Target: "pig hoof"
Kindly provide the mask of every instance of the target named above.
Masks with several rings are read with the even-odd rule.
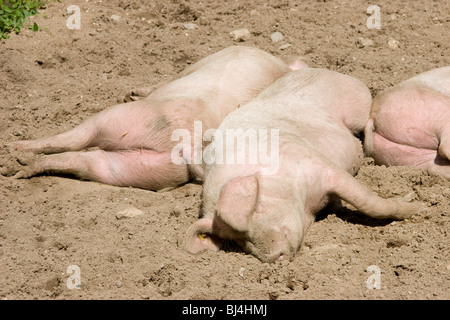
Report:
[[[28,146],[29,144],[27,140],[20,140],[22,141],[18,141],[8,144],[7,146],[10,151],[10,152],[19,151],[28,151],[29,146]]]
[[[4,163],[0,164],[0,175],[7,177],[9,177],[15,175],[17,172],[17,170],[12,167],[14,166],[12,166],[7,163]]]
[[[413,216],[421,214],[427,207],[426,206],[426,205],[420,202],[415,202],[405,203],[404,201],[398,200],[399,204],[402,202],[403,209],[396,213],[392,218],[396,219],[397,220],[402,220],[407,219]]]
[[[27,178],[32,176],[30,164],[35,162],[40,156],[33,153],[21,151],[22,147],[20,143],[16,142],[15,143],[5,144],[0,150],[0,174],[3,176],[11,176],[15,178]]]
[[[31,177],[31,174],[30,174],[24,170],[21,170],[17,172],[13,177],[15,179],[25,179]]]

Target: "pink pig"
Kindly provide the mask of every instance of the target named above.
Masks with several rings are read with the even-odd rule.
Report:
[[[233,142],[219,143],[225,132],[237,131],[249,135],[262,129],[271,129],[273,134],[278,133],[278,151],[270,142],[270,153],[278,153],[278,171],[266,172],[271,163],[217,163],[210,160],[203,165],[204,179],[201,218],[188,229],[184,247],[193,254],[207,249],[218,251],[226,238],[233,240],[245,251],[254,255],[262,261],[271,262],[285,258],[292,258],[298,250],[317,212],[323,208],[333,199],[344,199],[363,213],[374,218],[384,218],[403,219],[415,214],[420,207],[414,203],[408,203],[398,199],[383,199],[353,178],[359,168],[363,158],[362,144],[354,135],[361,132],[369,116],[371,100],[369,89],[360,81],[349,76],[323,69],[304,68],[287,74],[259,94],[255,99],[228,115],[217,130],[213,142],[205,149],[205,154],[222,154],[239,150]],[[262,135],[262,141],[243,144],[247,160],[270,140]]]
[[[372,156],[377,164],[392,166],[397,165],[404,165],[413,166],[427,171],[431,174],[441,175],[450,180],[450,66],[425,72],[392,87],[379,94],[373,101],[370,119],[365,126],[365,147],[367,155]]]
[[[27,151],[47,154],[38,157],[31,164],[17,168],[0,167],[0,173],[7,175],[15,174],[16,178],[26,178],[44,172],[72,174],[80,178],[118,186],[128,186],[156,190],[181,184],[190,180],[189,172],[186,164],[174,164],[171,158],[171,151],[177,142],[171,140],[171,135],[174,130],[182,128],[192,131],[194,120],[201,121],[204,129],[217,128],[227,114],[249,101],[263,89],[291,70],[284,62],[263,51],[252,47],[236,46],[227,48],[211,55],[190,66],[172,81],[156,89],[146,99],[113,106],[88,119],[71,130],[55,136],[38,140],[20,141],[12,144],[12,150]],[[96,146],[97,150],[83,152],[79,150]],[[299,68],[295,62],[292,68]]]

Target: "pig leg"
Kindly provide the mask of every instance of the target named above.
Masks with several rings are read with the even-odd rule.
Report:
[[[440,156],[445,159],[450,160],[450,129],[448,130],[443,132],[440,137],[439,146],[438,151]]]
[[[326,184],[328,185],[330,194],[335,195],[354,206],[363,213],[373,218],[382,219],[390,218],[391,219],[404,219],[416,214],[422,209],[424,208],[423,205],[415,203],[410,203],[397,199],[384,199],[378,196],[377,194],[361,184],[350,174],[337,168],[330,168],[326,174]]]
[[[69,151],[77,151],[91,147],[97,147],[106,150],[142,149],[141,144],[144,149],[157,150],[167,149],[167,142],[166,136],[170,137],[171,121],[160,111],[152,107],[152,103],[147,101],[137,101],[116,105],[104,110],[70,130],[61,134],[51,137],[35,140],[31,140],[19,141],[12,144],[12,148],[19,151],[28,151],[47,154],[58,153]]]
[[[92,119],[88,119],[88,120],[68,131],[51,137],[34,140],[24,140],[15,142],[11,144],[12,148],[19,151],[27,151],[35,153],[42,153],[47,154],[58,153],[68,151],[78,151],[90,146],[96,135],[96,130],[94,125]]]
[[[147,150],[135,150],[113,151],[96,150],[87,152],[68,152],[57,154],[42,156],[30,165],[25,167],[15,175],[15,178],[27,178],[40,173],[47,172],[67,174],[72,174],[82,179],[100,182],[112,185],[121,186],[128,186],[153,190],[158,190],[167,187],[176,186],[189,180],[189,176],[186,165],[177,165],[172,162],[170,152],[158,152]]]
[[[433,164],[429,167],[428,171],[430,174],[441,175],[445,177],[446,179],[450,180],[450,130],[447,130],[441,135],[439,141],[438,154]]]

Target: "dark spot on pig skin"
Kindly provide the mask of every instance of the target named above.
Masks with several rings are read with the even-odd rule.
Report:
[[[156,118],[155,120],[150,122],[148,126],[150,128],[151,128],[156,131],[161,131],[171,126],[171,122],[165,115],[161,115],[157,117]]]

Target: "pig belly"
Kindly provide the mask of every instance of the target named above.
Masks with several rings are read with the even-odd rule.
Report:
[[[387,139],[374,131],[373,142],[373,157],[377,164],[391,166],[414,166],[426,171],[430,166],[434,164],[438,156],[438,153],[436,149],[419,148],[395,142]]]

